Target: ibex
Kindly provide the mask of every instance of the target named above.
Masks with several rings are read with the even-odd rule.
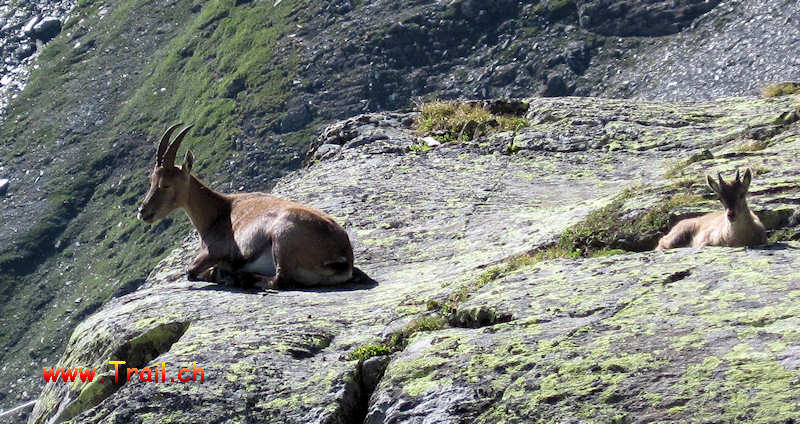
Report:
[[[296,284],[306,286],[339,284],[351,279],[353,271],[353,250],[348,236],[343,228],[323,212],[264,193],[223,194],[212,190],[191,174],[194,159],[191,151],[187,151],[183,167],[174,166],[176,154],[181,142],[190,129],[191,125],[181,131],[173,142],[169,143],[170,136],[182,123],[169,128],[160,139],[154,168],[150,175],[150,187],[139,209],[139,218],[151,224],[164,218],[177,208],[184,209],[201,238],[201,248],[187,272],[187,279],[194,281],[201,280],[214,281],[212,268],[229,272],[252,274],[258,288],[276,288]]]
[[[710,175],[706,176],[707,182],[711,189],[717,194],[725,209],[724,211],[709,213],[699,217],[682,220],[675,225],[668,234],[660,239],[657,250],[684,247],[726,246],[733,247],[758,245],[766,242],[766,234],[764,226],[756,215],[751,212],[747,204],[746,197],[752,176],[749,167],[741,180],[738,169],[735,179],[728,183],[723,180],[720,174],[717,175],[718,183]]]

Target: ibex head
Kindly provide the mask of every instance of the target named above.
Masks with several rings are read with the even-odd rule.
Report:
[[[707,175],[707,183],[718,196],[724,207],[728,221],[734,222],[737,217],[748,211],[746,201],[746,197],[752,177],[751,169],[747,168],[742,179],[737,169],[735,179],[729,183],[724,181],[719,173],[717,176],[718,182],[713,179],[711,175]]]
[[[185,205],[188,196],[191,170],[193,163],[193,154],[187,150],[183,167],[176,167],[174,163],[177,151],[184,137],[192,127],[192,124],[183,129],[171,144],[169,142],[170,136],[181,124],[176,124],[166,130],[159,143],[156,159],[156,165],[150,175],[150,187],[138,211],[139,218],[148,223],[153,223],[164,218],[177,208]]]

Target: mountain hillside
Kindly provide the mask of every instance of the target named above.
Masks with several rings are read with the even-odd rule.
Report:
[[[198,171],[211,185],[224,191],[269,190],[284,175],[300,168],[313,140],[328,124],[364,113],[411,109],[417,102],[438,99],[526,98],[533,96],[586,96],[692,101],[753,94],[768,81],[800,80],[800,63],[796,60],[798,13],[792,2],[780,0],[722,1],[693,0],[640,2],[624,0],[439,1],[429,0],[207,0],[39,0],[28,2],[2,1],[0,93],[7,104],[0,127],[0,267],[0,337],[0,408],[8,408],[34,398],[42,386],[39,368],[59,360],[75,327],[111,299],[135,292],[153,268],[191,232],[186,220],[177,215],[152,228],[135,220],[135,211],[147,187],[146,175],[152,165],[155,140],[168,125],[178,122],[195,123],[189,145],[197,156]],[[529,140],[530,145],[565,152],[602,141],[588,137],[549,148],[553,141]],[[52,31],[25,29],[35,19],[34,27],[47,20]],[[644,130],[636,126],[617,128],[619,134]],[[638,169],[620,164],[632,178]],[[687,155],[683,145],[675,148],[675,156]],[[584,158],[563,164],[572,168]],[[656,148],[653,158],[667,157]],[[333,155],[335,142],[324,149]],[[593,187],[588,194],[607,193]]]

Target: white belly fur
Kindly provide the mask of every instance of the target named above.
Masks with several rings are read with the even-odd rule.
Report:
[[[255,273],[270,276],[274,276],[276,272],[275,266],[272,254],[270,250],[269,250],[254,260],[246,264],[241,269],[246,272]]]

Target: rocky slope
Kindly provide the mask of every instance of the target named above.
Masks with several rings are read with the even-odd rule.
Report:
[[[36,61],[36,53],[41,51],[44,45],[60,33],[62,24],[74,6],[74,1],[64,0],[41,0],[22,2],[5,0],[0,2],[0,14],[3,24],[0,30],[0,56],[3,64],[0,68],[0,117],[4,116],[7,103],[10,98],[24,88],[32,66]]]
[[[423,149],[413,128],[416,112],[362,115],[331,126],[318,139],[308,167],[281,180],[273,192],[327,210],[343,223],[355,242],[357,265],[365,274],[358,283],[326,290],[295,290],[261,293],[185,281],[183,273],[198,242],[191,237],[157,266],[140,289],[111,301],[77,327],[58,366],[96,366],[108,381],[114,374],[107,361],[118,358],[138,367],[165,362],[169,373],[195,362],[204,369],[205,383],[47,384],[30,421],[73,418],[73,422],[432,422],[556,422],[791,421],[798,413],[800,367],[797,301],[800,279],[794,269],[800,245],[785,241],[751,249],[716,248],[618,254],[608,248],[651,249],[656,238],[612,233],[637,221],[641,232],[662,232],[678,217],[719,208],[701,182],[703,173],[749,166],[756,170],[750,205],[766,222],[774,239],[788,239],[796,235],[797,176],[800,123],[795,98],[733,98],[705,103],[662,103],[584,98],[538,99],[487,104],[495,111],[514,111],[532,124],[524,129]],[[589,256],[576,258],[573,250],[587,245],[593,243]],[[353,353],[367,351],[378,354],[361,363]]]
[[[312,139],[326,124],[361,113],[405,108],[417,99],[586,94],[657,99],[667,98],[701,99],[750,93],[767,80],[800,80],[794,58],[797,10],[784,0],[672,1],[639,2],[623,0],[438,1],[430,0],[342,0],[321,2],[308,0],[82,0],[78,2],[43,0],[34,2],[0,1],[0,11],[7,20],[0,34],[4,63],[0,86],[17,86],[16,72],[31,71],[26,88],[11,99],[0,132],[0,311],[0,362],[0,406],[4,408],[27,400],[42,387],[37,370],[60,356],[71,330],[110,298],[130,293],[144,283],[146,274],[189,232],[185,221],[179,218],[148,229],[135,220],[135,209],[146,187],[145,175],[151,164],[154,138],[175,121],[195,122],[192,145],[207,181],[225,190],[268,190],[280,176],[299,167]],[[61,32],[49,41],[23,31],[32,16],[60,16]],[[556,151],[580,149],[583,144],[549,147],[554,141],[518,140]],[[15,53],[35,44],[37,53],[22,60]],[[638,127],[618,132],[647,131]]]

